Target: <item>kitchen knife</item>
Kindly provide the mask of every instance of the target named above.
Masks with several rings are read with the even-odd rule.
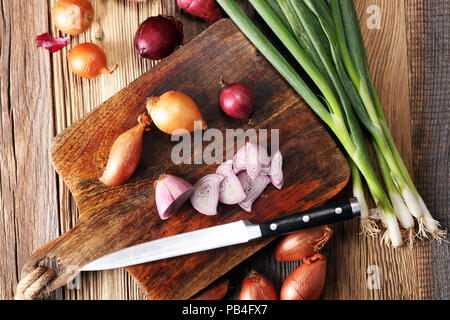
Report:
[[[104,270],[130,266],[173,257],[239,244],[247,242],[251,240],[288,233],[308,228],[352,219],[360,216],[360,208],[357,200],[353,198],[306,211],[258,224],[253,224],[246,220],[239,221],[180,234],[138,244],[112,253],[99,258],[82,267],[80,271]]]

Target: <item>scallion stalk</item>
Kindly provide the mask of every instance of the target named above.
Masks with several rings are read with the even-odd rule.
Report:
[[[378,179],[370,162],[365,160],[364,151],[367,146],[354,136],[347,126],[348,115],[344,116],[344,112],[341,108],[341,102],[336,96],[336,89],[330,85],[326,78],[321,73],[316,64],[292,35],[289,30],[265,1],[261,0],[249,0],[262,17],[301,65],[321,91],[325,98],[328,108],[324,107],[319,99],[303,81],[294,70],[274,47],[262,34],[236,4],[233,0],[217,0],[221,6],[247,37],[268,60],[303,98],[318,115],[331,129],[339,139],[342,145],[362,173],[368,185],[370,191],[376,203],[382,210],[382,220],[388,230],[387,237],[394,247],[401,245],[402,241],[400,232],[393,208]]]
[[[423,224],[425,229],[432,234],[434,238],[439,239],[445,236],[446,232],[439,229],[439,223],[434,220],[420,195],[411,178],[388,127],[384,112],[371,78],[361,32],[355,9],[352,0],[329,0],[332,10],[340,45],[341,53],[345,58],[345,65],[348,73],[350,74],[354,84],[359,90],[361,98],[373,125],[371,129],[366,125],[375,141],[378,148],[386,162],[393,180],[397,186],[411,214],[417,218],[419,225],[419,233]]]

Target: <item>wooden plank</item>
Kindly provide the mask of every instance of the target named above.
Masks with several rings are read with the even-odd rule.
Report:
[[[140,242],[245,219],[259,223],[277,216],[289,214],[319,205],[337,194],[348,183],[349,173],[347,162],[332,139],[315,117],[311,110],[265,59],[260,58],[255,49],[230,19],[225,19],[216,23],[192,41],[115,95],[55,138],[51,147],[52,162],[74,196],[81,211],[80,219],[73,229],[38,250],[23,267],[24,272],[30,272],[38,261],[49,258],[58,262],[58,276],[49,289],[61,286],[81,267],[98,257]],[[171,137],[153,127],[144,137],[144,150],[137,173],[125,184],[115,187],[107,187],[98,180],[104,168],[111,146],[118,135],[135,124],[137,117],[143,112],[148,95],[157,95],[175,88],[190,95],[198,104],[208,126],[224,134],[227,129],[256,130],[265,129],[270,140],[272,128],[279,131],[277,144],[283,154],[284,184],[282,191],[269,186],[262,197],[253,205],[251,215],[237,206],[220,206],[218,215],[209,218],[199,214],[190,206],[186,206],[171,219],[162,222],[155,207],[153,184],[165,171],[194,182],[217,169],[217,164],[189,165],[176,165],[171,159]],[[189,297],[243,260],[269,243],[271,238],[237,247],[205,252],[128,268],[148,297],[155,299],[183,299]],[[258,111],[252,115],[251,123],[233,120],[219,112],[216,100],[221,76],[246,82],[254,89]],[[222,141],[224,153],[236,144],[233,140]],[[198,57],[192,62],[192,56]]]
[[[148,60],[140,59],[136,53],[133,42],[134,36],[139,24],[147,18],[161,13],[174,16],[184,23],[185,44],[208,25],[193,18],[181,14],[173,1],[154,0],[143,3],[131,3],[125,0],[120,1],[92,1],[96,13],[96,17],[92,27],[86,32],[72,38],[71,46],[53,55],[53,65],[54,75],[53,86],[55,94],[55,118],[56,134],[63,130],[128,84],[156,64]],[[128,274],[123,269],[99,272],[83,273],[73,289],[64,288],[64,293],[67,299],[140,299],[144,297]],[[70,72],[65,56],[68,50],[77,44],[84,42],[92,42],[104,48],[111,64],[118,63],[120,67],[113,75],[92,80],[82,80]],[[59,195],[61,234],[70,230],[78,219],[79,213],[75,203],[67,188],[59,177]],[[56,0],[49,0],[49,7],[53,6]],[[56,28],[52,27],[53,34],[58,34]]]
[[[449,172],[449,113],[450,85],[448,79],[450,68],[448,63],[449,54],[450,2],[441,0],[435,1],[407,0],[405,4],[407,11],[407,30],[410,82],[412,134],[412,143],[413,164],[415,180],[418,188],[435,218],[441,222],[443,228],[448,230],[450,226],[449,215],[449,189],[450,185]],[[427,282],[432,284],[423,289],[429,298],[438,299],[450,299],[450,271],[448,265],[450,258],[450,246],[432,243],[430,253],[419,256],[422,269],[419,279],[421,283]]]
[[[341,228],[337,228],[333,242],[329,244],[330,265],[336,266],[336,272],[330,272],[327,284],[326,298],[356,299],[420,299],[424,298],[423,286],[430,285],[418,282],[420,268],[418,259],[418,255],[422,254],[423,247],[417,244],[411,251],[407,246],[396,250],[380,246],[379,239],[373,240],[358,236],[356,227],[345,224]],[[384,108],[389,126],[407,167],[411,169],[411,145],[410,112],[408,78],[408,63],[405,20],[406,10],[403,1],[368,1],[362,0],[356,2],[358,14],[360,19],[370,67],[377,91]],[[381,285],[379,289],[370,289],[367,285],[368,271],[373,269],[375,265],[381,272]],[[380,15],[380,30],[371,23],[377,22],[372,19],[378,11]],[[328,290],[332,290],[331,294],[327,297]]]
[[[0,58],[2,124],[1,133],[0,205],[2,212],[0,219],[0,238],[5,240],[0,249],[0,255],[17,258],[3,260],[0,264],[0,298],[11,298],[18,277],[17,270],[31,252],[44,242],[41,238],[49,232],[48,238],[54,238],[59,234],[72,228],[78,216],[77,208],[61,180],[56,180],[57,202],[48,212],[51,220],[59,206],[59,219],[52,228],[46,228],[44,218],[48,216],[37,211],[25,213],[34,217],[21,217],[24,213],[15,209],[16,203],[20,201],[22,207],[33,208],[53,194],[50,187],[23,174],[19,180],[15,165],[30,168],[32,155],[36,152],[42,156],[32,156],[41,163],[48,161],[46,149],[29,144],[25,157],[16,161],[14,153],[14,132],[21,131],[46,131],[49,112],[54,112],[54,133],[58,133],[115,92],[99,85],[100,91],[94,91],[89,84],[84,84],[71,75],[67,68],[65,51],[48,56],[46,52],[35,49],[31,41],[24,45],[21,37],[12,36],[13,30],[28,29],[30,36],[50,30],[57,36],[55,29],[48,27],[49,9],[56,0],[40,1],[1,1],[0,36],[1,47]],[[448,154],[441,150],[448,150],[448,92],[446,77],[448,73],[448,55],[449,3],[445,0],[426,1],[420,0],[404,0],[402,7],[406,8],[406,23],[408,47],[412,132],[412,165],[417,184],[432,211],[448,230]],[[206,27],[200,20],[181,13],[176,9],[174,1],[154,0],[139,4],[128,4],[126,0],[104,1],[92,1],[97,10],[103,9],[101,18],[97,23],[105,33],[103,40],[95,40],[96,33],[91,30],[84,34],[73,38],[73,45],[84,40],[99,43],[112,42],[111,26],[117,27],[116,19],[127,22],[120,26],[121,33],[115,32],[114,38],[119,38],[124,45],[121,52],[114,53],[113,47],[107,51],[112,64],[117,56],[127,64],[116,71],[115,81],[119,81],[123,87],[154,64],[138,59],[127,39],[133,36],[134,30],[147,16],[159,13],[173,14],[185,23],[186,42]],[[79,284],[80,290],[63,289],[65,297],[71,299],[136,299],[144,298],[126,272],[120,270],[96,273],[84,273]],[[422,268],[431,265],[434,277],[427,275],[422,269],[417,272],[416,282],[421,293],[414,296],[448,298],[448,276],[449,247],[433,245],[431,256],[426,249],[419,249],[416,267]],[[279,287],[287,274],[296,267],[296,263],[282,264],[275,262],[272,257],[273,248],[269,246],[243,263],[228,274],[232,280],[232,288],[228,297],[235,297],[243,277],[253,267],[266,274]],[[19,108],[18,97],[11,99],[9,95],[10,87],[18,83],[11,80],[11,74],[22,83],[29,97],[37,97],[37,91],[43,101],[51,100],[51,91],[46,91],[53,87],[53,109],[43,102],[38,109],[31,98],[27,100],[30,110],[42,111],[39,122]],[[37,68],[29,71],[27,81],[17,75],[20,67],[9,65],[12,60],[23,64],[26,55],[36,63],[27,63],[27,68]],[[370,296],[351,289],[350,284],[346,284],[347,297],[363,298]],[[372,2],[356,0],[362,17],[367,18],[363,13]],[[20,194],[17,189],[21,181],[35,188],[27,188],[28,195]],[[362,283],[365,279],[365,270],[359,266],[358,277]],[[20,245],[14,242],[20,233]],[[36,85],[51,81],[50,86]],[[355,228],[350,227],[346,233],[355,232]],[[326,288],[338,283],[329,281]],[[405,16],[397,10],[396,17]],[[40,12],[31,17],[28,12]],[[378,242],[373,242],[374,249],[378,248]],[[75,104],[76,95],[81,103]],[[383,0],[396,3],[400,0]],[[251,6],[240,1],[246,8]],[[17,121],[19,112],[21,122]]]
[[[417,243],[414,249],[403,248],[395,250],[386,248],[380,244],[380,239],[367,239],[358,235],[359,230],[356,222],[347,222],[335,226],[335,233],[323,253],[328,259],[327,281],[323,295],[323,299],[429,299],[433,284],[430,275],[430,261],[428,243],[422,244]],[[406,16],[411,7],[410,1],[381,1],[355,0],[368,53],[368,57],[377,90],[382,101],[391,130],[401,152],[409,169],[412,169],[413,153],[411,149],[411,122],[409,96],[409,63],[406,39]],[[245,274],[253,268],[267,275],[274,283],[276,288],[280,288],[285,277],[299,265],[295,262],[278,263],[273,260],[273,247],[268,247],[226,275],[239,284]],[[381,288],[372,290],[366,284],[370,274],[377,266],[381,272]],[[370,19],[378,8],[381,15],[381,29],[368,29],[368,23],[376,22]],[[410,24],[415,22],[417,12],[409,11]],[[232,298],[238,298],[239,285],[228,296]],[[420,38],[425,30],[415,29],[414,37]],[[351,190],[347,189],[341,196],[346,197],[351,196]],[[420,162],[416,161],[416,165],[420,168]],[[441,271],[441,276],[446,273]],[[420,15],[416,18],[420,21]]]
[[[56,179],[54,171],[50,164],[48,151],[54,132],[53,124],[52,93],[50,89],[51,69],[49,52],[36,48],[35,36],[48,30],[48,7],[46,1],[1,1],[0,22],[0,99],[1,103],[0,136],[0,233],[1,243],[0,250],[1,260],[0,299],[11,299],[19,276],[20,267],[34,250],[58,235],[59,228],[57,219],[58,207],[56,196]],[[29,12],[40,13],[33,15]]]

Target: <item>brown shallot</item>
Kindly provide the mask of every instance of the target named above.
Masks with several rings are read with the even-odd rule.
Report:
[[[223,279],[222,279],[215,282],[191,298],[191,300],[220,300],[224,298],[228,291],[229,287],[229,280]]]
[[[270,280],[254,270],[252,270],[243,281],[239,297],[239,300],[277,300],[278,298],[277,293],[273,285]]]
[[[106,167],[100,180],[107,186],[114,186],[122,184],[132,176],[137,167],[141,157],[143,146],[143,134],[146,129],[151,124],[151,120],[145,113],[139,117],[138,124],[120,135],[115,141],[111,149]]]
[[[298,261],[313,255],[319,251],[325,244],[331,236],[333,232],[328,226],[319,226],[317,227],[311,228],[292,233],[286,236],[280,241],[275,250],[275,256],[278,261]]]
[[[93,21],[94,17],[94,10],[90,1],[88,0],[59,0],[52,8],[51,12],[52,20],[58,29],[62,31],[71,35],[76,35],[81,33],[88,29],[91,25]]]
[[[326,276],[326,258],[322,255],[317,253],[313,256],[304,259],[302,264],[287,277],[282,286],[280,294],[280,300],[315,300],[319,299],[324,287]]]
[[[205,130],[207,126],[197,105],[192,98],[183,93],[175,91],[168,91],[158,97],[150,97],[147,101],[147,108],[148,112],[158,129],[168,134],[177,134],[177,130],[185,130],[193,133],[195,129],[195,122],[200,123],[200,129]]]
[[[102,74],[111,74],[117,69],[118,65],[114,65],[110,70],[107,65],[107,58],[105,53],[102,48],[92,43],[83,43],[76,46],[69,51],[67,55],[68,62],[70,67],[71,71],[83,78],[90,79],[94,78]]]

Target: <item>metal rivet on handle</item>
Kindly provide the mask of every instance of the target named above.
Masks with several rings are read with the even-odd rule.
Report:
[[[273,222],[270,226],[270,229],[274,231],[275,230],[277,229],[277,225],[274,223]]]
[[[307,223],[308,221],[309,223],[310,217],[307,215],[306,215],[302,217],[303,222]]]
[[[344,211],[341,210],[343,209],[339,207],[335,209],[335,213],[339,215],[340,214]]]

